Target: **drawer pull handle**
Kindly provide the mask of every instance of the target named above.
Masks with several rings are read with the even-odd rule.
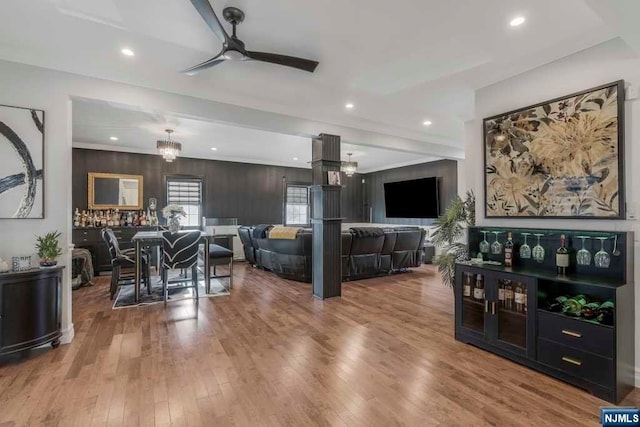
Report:
[[[563,356],[562,359],[563,361],[577,366],[581,366],[582,362],[578,360],[565,356]]]
[[[581,333],[571,331],[567,330],[562,330],[562,333],[569,336],[577,338],[581,338]]]
[[[495,315],[496,313],[496,303],[495,301],[491,303],[491,309],[492,315]]]
[[[489,312],[489,301],[487,300],[485,300],[485,312]]]

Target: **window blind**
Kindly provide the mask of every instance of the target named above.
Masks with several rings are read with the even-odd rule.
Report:
[[[309,222],[309,190],[307,186],[288,185],[286,189],[285,218],[285,225],[307,225]]]
[[[308,205],[308,188],[300,186],[287,186],[287,204],[301,204]]]
[[[202,203],[202,186],[200,180],[167,180],[167,200],[168,204],[189,205],[195,205],[200,206]]]

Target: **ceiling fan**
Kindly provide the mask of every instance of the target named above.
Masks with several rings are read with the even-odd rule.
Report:
[[[193,5],[202,17],[211,30],[223,43],[223,47],[220,53],[214,57],[202,63],[182,71],[182,73],[189,75],[193,75],[201,71],[217,65],[227,60],[256,60],[290,67],[310,72],[314,72],[319,62],[300,58],[277,54],[261,52],[249,51],[245,49],[245,44],[236,35],[236,26],[243,22],[245,15],[243,11],[234,7],[226,7],[223,11],[223,16],[226,21],[232,24],[233,28],[232,34],[230,37],[222,26],[208,0],[190,0]]]

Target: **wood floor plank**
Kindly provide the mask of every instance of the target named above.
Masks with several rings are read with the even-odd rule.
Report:
[[[453,339],[453,294],[442,285],[434,266],[424,266],[410,273],[344,283],[342,298],[321,301],[312,297],[310,285],[281,279],[270,273],[237,264],[235,286],[230,296],[171,302],[166,308],[161,304],[113,311],[108,295],[109,277],[98,277],[93,287],[73,291],[74,343],[55,349],[43,349],[0,359],[0,425],[89,425],[278,426],[382,426],[403,425],[438,426],[598,425],[599,408],[609,404],[567,384]],[[640,405],[640,390],[636,389],[622,404]]]

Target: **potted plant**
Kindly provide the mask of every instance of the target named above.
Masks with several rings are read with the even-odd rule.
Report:
[[[167,220],[169,231],[173,232],[177,232],[180,228],[179,218],[187,215],[183,208],[179,205],[175,204],[170,204],[162,209],[163,215]]]
[[[59,239],[61,232],[53,231],[41,236],[36,236],[36,247],[38,255],[40,259],[40,266],[44,267],[48,267],[57,265],[57,261],[56,258],[62,255],[62,250],[59,244]]]
[[[455,280],[455,263],[468,259],[468,249],[467,244],[462,241],[464,236],[466,227],[475,225],[475,196],[472,190],[468,190],[464,201],[458,196],[455,197],[451,205],[443,215],[437,219],[435,224],[438,228],[432,235],[432,241],[435,246],[442,248],[443,253],[434,260],[441,275],[443,283],[448,286],[453,287]]]

